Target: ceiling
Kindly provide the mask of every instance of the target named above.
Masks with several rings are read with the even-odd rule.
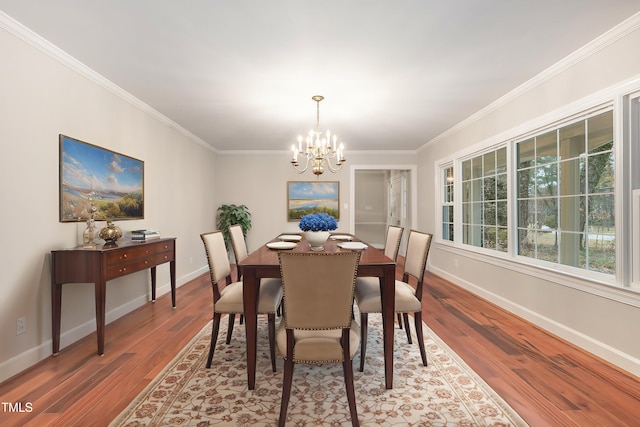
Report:
[[[338,134],[348,150],[414,150],[499,98],[639,11],[638,0],[410,0],[357,2],[352,0],[237,0],[233,1],[201,0],[0,0],[0,10],[218,150],[287,150],[299,135],[316,126],[316,105],[311,96],[322,95],[326,98],[320,104],[320,127]]]

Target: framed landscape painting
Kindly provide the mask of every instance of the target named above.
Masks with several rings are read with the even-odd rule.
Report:
[[[74,222],[88,219],[91,211],[95,211],[94,220],[131,220],[144,218],[144,162],[64,135],[59,134],[59,222]]]
[[[291,181],[287,183],[288,188],[287,209],[288,221],[298,221],[303,216],[307,214],[321,212],[334,216],[339,221],[339,181],[333,181],[324,182],[318,181]]]

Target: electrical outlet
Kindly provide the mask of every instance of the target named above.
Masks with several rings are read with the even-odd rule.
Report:
[[[18,335],[22,334],[26,332],[26,318],[24,317],[22,317],[18,319],[16,323],[16,335]]]

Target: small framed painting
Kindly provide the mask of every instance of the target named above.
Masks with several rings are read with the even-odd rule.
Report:
[[[291,181],[287,183],[287,211],[288,221],[299,221],[302,216],[313,213],[321,212],[329,214],[339,220],[339,208],[340,204],[339,195],[339,181]]]
[[[95,220],[125,220],[144,219],[144,162],[140,160],[60,134],[59,139],[59,222],[75,222],[88,219],[92,213]]]

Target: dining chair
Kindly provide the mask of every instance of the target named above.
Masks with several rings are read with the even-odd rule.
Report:
[[[362,305],[358,304],[358,308],[360,312],[361,337],[363,338],[361,344],[361,349],[360,372],[364,371],[364,354],[366,354],[366,348],[367,342],[365,338],[367,337],[368,319],[368,312],[381,313],[380,286],[381,288],[380,279],[376,277],[358,277],[356,281],[355,290],[355,294],[367,294],[369,289],[378,288],[377,301],[375,301],[375,296],[372,297],[373,300],[371,304],[362,303]],[[384,255],[396,261],[398,254],[404,228],[399,226],[388,225],[386,235],[384,249]],[[398,323],[402,329],[402,315],[398,312]]]
[[[235,257],[237,273],[237,281],[242,281],[242,272],[240,263],[248,257],[248,251],[243,231],[241,225],[240,224],[229,226],[228,230],[231,238],[232,249]],[[277,283],[282,286],[280,278],[262,278],[260,283],[267,282],[272,282]],[[276,313],[279,317],[281,308],[279,304]],[[241,313],[240,318],[240,324],[243,324],[243,316]],[[274,283],[269,286],[276,286]]]
[[[358,348],[360,339],[356,322],[352,322],[354,289],[356,275],[360,257],[360,251],[327,253],[321,252],[283,252],[278,253],[284,292],[283,302],[284,312],[277,331],[277,343],[278,349],[285,359],[282,397],[279,422],[279,426],[284,426],[291,392],[294,367],[295,363],[315,364],[342,363],[347,397],[353,426],[359,426],[354,390],[352,360]]]
[[[423,279],[432,238],[432,234],[411,230],[409,235],[402,280],[395,280],[395,312],[403,315],[405,329],[409,343],[413,344],[408,319],[408,313],[413,313],[417,339],[421,354],[423,365],[427,367],[427,361],[424,343],[422,325],[422,297]],[[362,343],[361,350],[360,371],[364,371],[364,363],[366,355],[367,328],[368,313],[382,313],[382,305],[379,281],[361,281],[355,290],[355,297],[356,303],[361,311],[361,325]],[[415,290],[409,283],[410,276],[417,282]]]
[[[230,265],[222,231],[216,231],[201,234],[208,262],[213,292],[213,322],[210,348],[206,368],[211,367],[219,330],[221,314],[228,313],[228,326],[226,343],[229,345],[233,330],[235,315],[244,313],[243,302],[243,285],[241,281],[232,282]],[[275,313],[282,300],[283,291],[280,279],[266,280],[260,282],[257,313],[267,315],[271,362],[273,372],[276,372],[275,349]],[[221,290],[219,284],[224,278],[226,286]]]
[[[246,242],[244,237],[244,233],[242,229],[242,226],[238,224],[239,225],[233,225],[228,227],[229,237],[230,235],[231,241],[232,249],[236,263],[236,267],[237,281],[241,281],[242,274],[241,269],[240,262],[245,259],[248,255],[248,251],[246,246]],[[243,324],[243,314],[240,314],[240,324]]]
[[[236,262],[237,272],[237,281],[241,281],[242,274],[241,269],[240,262],[248,257],[248,252],[244,235],[241,225],[237,224],[228,227],[229,234],[231,239],[232,248]]]

